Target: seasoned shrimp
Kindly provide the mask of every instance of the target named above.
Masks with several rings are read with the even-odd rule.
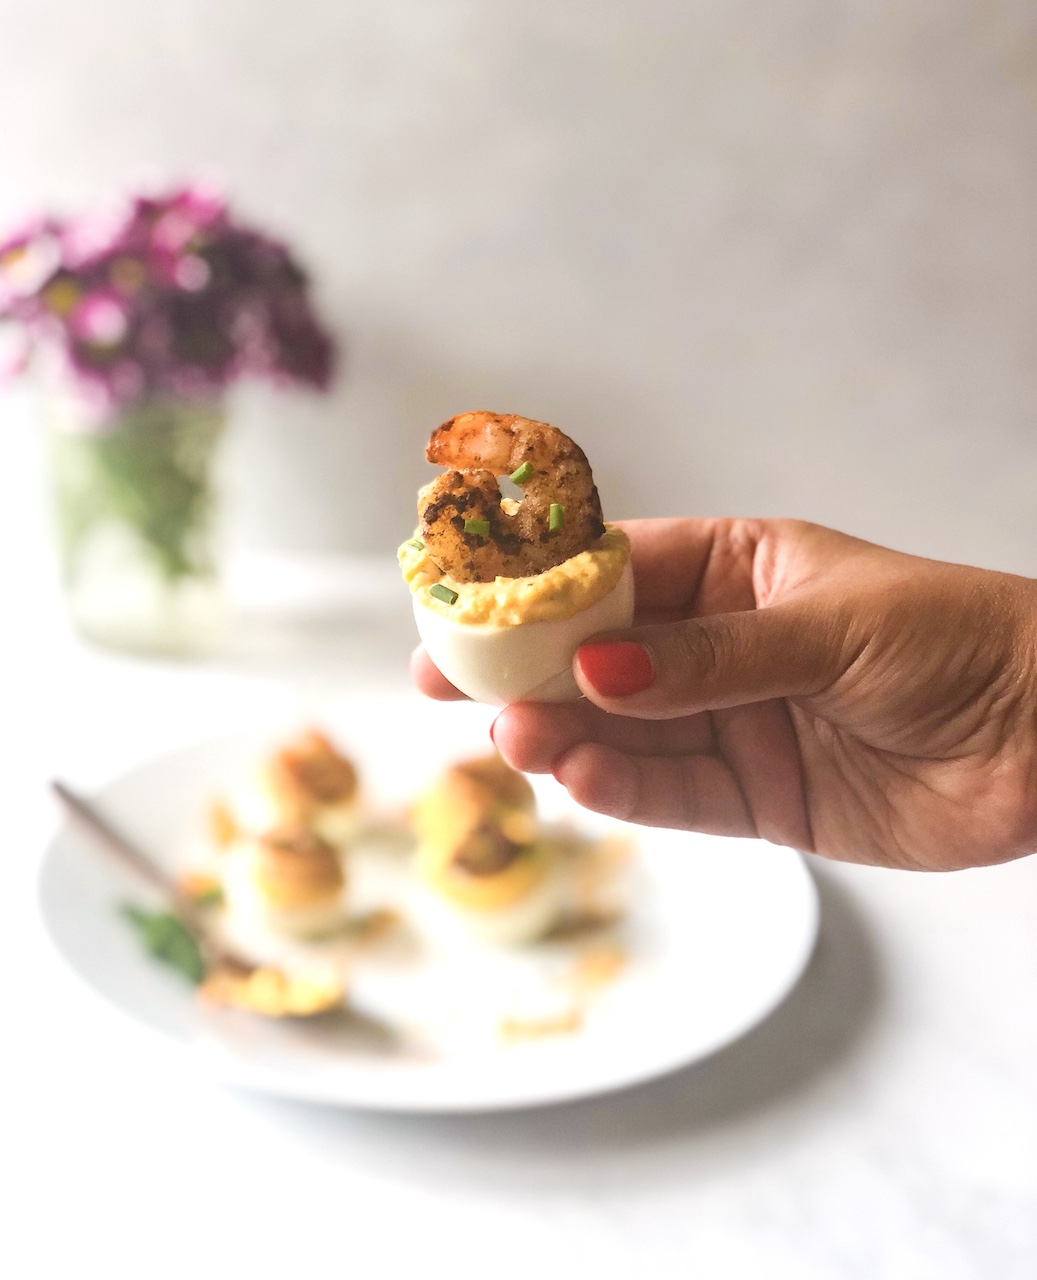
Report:
[[[442,424],[432,435],[425,454],[431,463],[452,468],[421,490],[419,499],[421,534],[430,558],[458,582],[488,582],[498,577],[519,578],[544,572],[592,546],[604,532],[600,502],[588,461],[582,450],[556,427],[517,416],[478,411],[461,415]],[[523,491],[522,501],[516,504],[502,499],[497,476],[510,475]]]

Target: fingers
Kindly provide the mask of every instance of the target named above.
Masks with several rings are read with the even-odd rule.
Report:
[[[709,752],[713,745],[712,730],[707,716],[700,716],[663,722],[637,720],[608,714],[585,700],[575,703],[549,704],[527,703],[514,704],[502,710],[494,724],[492,732],[496,747],[512,767],[528,773],[551,773],[559,759],[578,743],[593,742],[630,754],[667,756]]]
[[[813,836],[806,799],[803,769],[799,746],[786,703],[772,700],[718,711],[711,716],[716,744],[716,754],[729,766],[738,781],[756,831],[762,838],[806,851],[814,849]],[[655,725],[672,723],[667,721],[652,721]]]
[[[572,748],[555,764],[554,775],[581,806],[622,820],[650,826],[660,826],[731,836],[757,836],[757,831],[747,809],[739,785],[728,766],[716,758],[702,755],[668,758],[630,756],[599,743],[582,743]]]
[[[410,659],[410,674],[417,688],[427,697],[441,701],[465,700],[466,696],[448,681],[433,663],[423,648],[419,646],[413,652]]]
[[[615,714],[659,720],[776,698],[801,696],[822,691],[842,673],[854,655],[847,653],[847,629],[838,612],[805,600],[613,633],[580,647],[573,666],[581,690],[598,706]]]
[[[517,704],[502,710],[492,730],[494,742],[506,762],[526,773],[552,773],[583,806],[626,820],[726,834],[750,834],[802,849],[813,848],[804,798],[798,748],[783,704],[774,702],[674,720],[640,720],[608,714],[585,700],[575,704]]]

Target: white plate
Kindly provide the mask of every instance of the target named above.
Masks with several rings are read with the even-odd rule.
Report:
[[[145,958],[116,908],[121,900],[147,901],[148,893],[76,831],[63,827],[47,850],[39,888],[45,925],[62,956],[92,988],[125,1013],[190,1049],[184,1060],[204,1067],[225,1081],[283,1096],[377,1109],[430,1112],[484,1111],[553,1103],[633,1085],[701,1059],[742,1035],[775,1008],[800,977],[814,946],[819,906],[812,878],[799,854],[762,843],[650,829],[621,828],[636,836],[641,881],[625,935],[630,960],[618,979],[594,1002],[580,1032],[520,1043],[445,1041],[439,1052],[404,1051],[376,1031],[333,1017],[305,1022],[268,1022],[235,1013],[201,1012],[177,975]],[[358,762],[369,789],[378,802],[401,804],[448,760],[486,749],[487,709],[400,699],[349,705],[348,713],[325,717],[323,724]],[[96,798],[105,813],[165,866],[183,865],[205,805],[269,742],[252,735],[198,744],[141,764],[101,789]],[[581,826],[593,832],[622,827],[578,810],[551,779],[536,782],[542,809],[550,816],[577,815]]]

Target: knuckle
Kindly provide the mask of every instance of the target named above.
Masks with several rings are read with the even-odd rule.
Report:
[[[672,635],[669,668],[674,692],[690,694],[708,689],[716,674],[723,664],[725,651],[728,646],[723,628],[697,620],[693,620],[679,626]]]

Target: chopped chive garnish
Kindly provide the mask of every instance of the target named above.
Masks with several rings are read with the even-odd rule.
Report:
[[[485,536],[489,535],[489,521],[484,519],[466,519],[464,522],[464,532]]]
[[[200,983],[205,975],[205,962],[198,943],[192,932],[176,915],[167,911],[150,912],[126,903],[121,909],[123,916],[130,921],[137,930],[145,950],[153,957],[177,970],[194,984]]]
[[[520,485],[531,478],[535,473],[535,469],[527,462],[523,462],[509,477],[514,484]]]
[[[430,595],[449,605],[454,604],[458,597],[458,593],[440,583],[435,583],[429,587]]]
[[[553,532],[562,529],[564,525],[565,513],[564,505],[552,503],[549,509],[549,530]]]
[[[408,541],[405,545],[413,549],[418,550],[424,549],[424,543],[420,540],[415,538]]]

